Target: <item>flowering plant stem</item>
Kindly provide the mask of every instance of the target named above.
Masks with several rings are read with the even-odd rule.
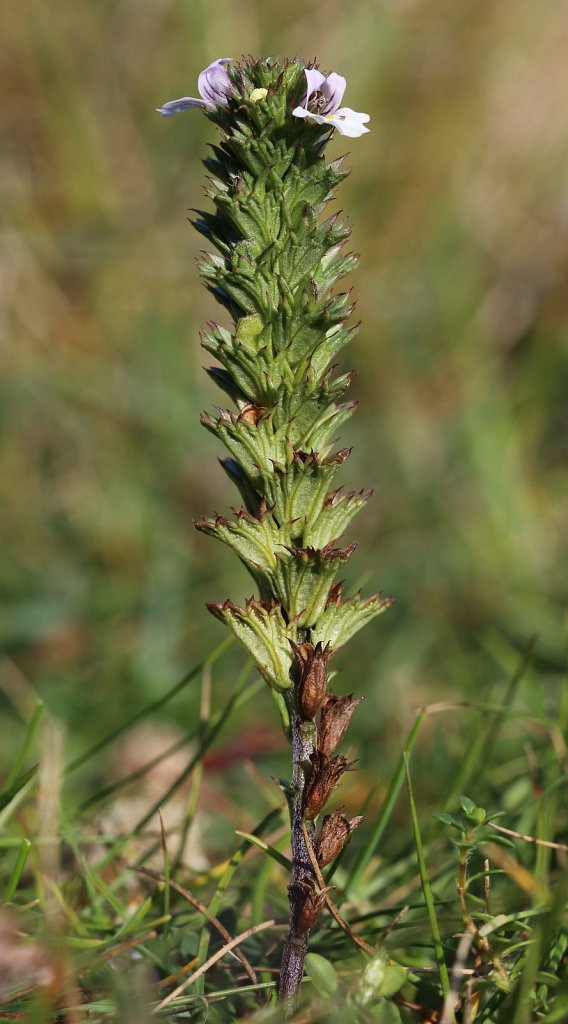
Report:
[[[203,253],[198,264],[205,283],[233,320],[231,331],[213,322],[203,334],[202,345],[222,364],[207,371],[233,403],[233,409],[203,415],[202,422],[229,450],[221,464],[238,489],[244,505],[231,516],[202,517],[195,526],[229,545],[249,571],[259,592],[242,607],[228,600],[207,607],[234,632],[257,666],[273,694],[292,748],[292,779],[286,787],[291,819],[292,875],[289,886],[290,920],[281,969],[280,992],[288,1014],[294,1010],[310,933],[325,902],[325,891],[319,891],[306,847],[304,828],[321,869],[337,856],[360,821],[335,810],[318,825],[320,813],[350,762],[335,754],[359,700],[328,692],[328,661],[359,628],[391,604],[379,594],[364,600],[359,593],[345,598],[336,576],[356,545],[338,546],[342,533],[371,496],[371,491],[345,492],[331,483],[350,451],[334,447],[334,433],[353,411],[356,403],[342,401],[353,377],[348,373],[334,377],[334,357],[352,336],[350,295],[333,291],[338,281],[358,265],[357,257],[342,250],[350,229],[337,215],[322,219],[335,189],[346,175],[339,158],[327,164],[323,152],[334,131],[354,137],[365,133],[368,116],[340,106],[347,83],[335,73],[326,76],[298,59],[230,62],[222,57],[199,76],[200,99],[189,97],[167,103],[159,110],[163,117],[200,106],[221,132],[221,142],[204,162],[210,174],[207,193],[215,212],[199,211],[194,225],[218,251]]]
[[[315,880],[302,827],[304,821],[303,808],[305,781],[305,766],[309,765],[316,748],[316,731],[313,723],[305,723],[297,712],[292,711],[292,774],[289,799],[290,807],[292,865],[289,889],[290,913],[288,931],[285,942],[280,973],[279,996],[292,1013],[295,1007],[296,995],[302,980],[306,953],[308,948],[309,932],[302,930],[301,918],[305,895],[305,885],[315,886]],[[306,827],[308,836],[312,844],[315,830],[313,822],[307,822]]]

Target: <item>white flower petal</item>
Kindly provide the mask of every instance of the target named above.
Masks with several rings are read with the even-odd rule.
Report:
[[[170,101],[164,104],[163,108],[156,108],[157,112],[163,117],[170,117],[186,110],[196,108],[203,109],[212,108],[213,105],[202,99],[198,99],[189,97],[182,98]]]
[[[292,112],[293,116],[304,118],[309,118],[311,119],[315,117],[312,113],[302,106],[297,106]]]
[[[371,119],[368,114],[356,112],[349,108],[342,108],[333,114],[325,115],[316,114],[302,107],[297,107],[292,112],[294,116],[305,118],[314,123],[337,129],[341,135],[355,138],[370,131],[363,125]]]
[[[370,131],[364,124],[370,120],[370,115],[360,112],[355,112],[351,108],[343,107],[338,110],[333,114],[327,116],[326,120],[331,123],[336,127],[340,134],[349,137],[358,137]]]

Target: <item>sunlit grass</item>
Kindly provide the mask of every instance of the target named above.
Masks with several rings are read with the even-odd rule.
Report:
[[[81,811],[76,800],[84,785],[75,781],[76,764],[65,774],[60,729],[44,719],[42,738],[37,739],[37,713],[21,733],[18,775],[0,795],[1,852],[6,906],[1,915],[3,950],[12,966],[0,989],[0,1019],[61,1020],[174,1020],[189,1012],[190,1019],[232,1021],[263,1010],[259,1019],[281,1019],[273,1001],[287,908],[287,812],[280,790],[250,787],[254,779],[237,761],[238,793],[234,807],[222,798],[222,783],[212,784],[202,763],[211,745],[230,751],[231,717],[259,691],[247,665],[224,707],[217,704],[218,684],[229,663],[222,648],[168,692],[165,702],[192,678],[202,690],[202,715],[181,771],[152,801],[152,779],[168,758],[168,751],[91,796]],[[443,1010],[442,1021],[466,1020],[477,1006],[476,1020],[496,1022],[561,1021],[568,1005],[561,969],[568,938],[565,918],[566,848],[556,837],[566,833],[565,752],[566,706],[552,705],[546,718],[518,690],[530,663],[526,660],[498,684],[491,703],[459,701],[425,707],[416,718],[381,806],[373,810],[373,797],[360,799],[368,818],[354,842],[325,873],[345,929],[327,915],[314,933],[298,1021],[311,1012],[323,1021],[417,1021],[429,1008]],[[494,833],[486,831],[467,858],[468,884],[464,900],[455,889],[460,877],[458,856],[449,843],[448,827],[433,820],[432,811],[444,810],[444,822],[460,812],[452,783],[458,776],[475,798],[460,803],[504,810]],[[153,703],[117,725],[110,739],[85,752],[80,769],[96,776],[109,750],[119,753],[157,711]],[[460,762],[443,748],[434,759],[423,726],[438,717],[459,722],[465,748]],[[126,809],[140,789],[147,794],[145,813],[132,824]],[[186,784],[190,772],[207,787],[207,797]],[[421,795],[404,797],[404,770]],[[114,832],[104,834],[105,815],[114,810]],[[217,848],[219,830],[224,834],[223,854],[202,851]],[[248,935],[238,945],[240,961],[230,953],[240,933]],[[177,806],[178,825],[163,823]]]

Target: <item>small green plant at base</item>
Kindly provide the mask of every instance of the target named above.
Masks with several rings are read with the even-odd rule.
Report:
[[[470,889],[469,864],[474,855],[481,852],[484,844],[490,841],[496,844],[514,849],[514,842],[492,829],[491,825],[506,814],[502,811],[488,812],[467,796],[461,795],[459,799],[460,810],[457,814],[438,812],[433,815],[435,819],[458,833],[458,837],[449,834],[449,841],[458,854],[458,874],[456,885],[460,909],[465,930],[465,949],[471,945],[475,960],[476,972],[481,978],[487,965],[495,971],[494,980],[497,987],[507,993],[510,989],[510,981],[502,960],[492,947],[487,937],[490,932],[487,926],[491,919],[489,911],[489,862],[485,860],[483,876],[485,887],[483,907],[484,913],[477,915],[468,907],[468,897]]]

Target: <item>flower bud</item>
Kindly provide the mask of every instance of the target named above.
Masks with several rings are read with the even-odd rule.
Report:
[[[351,834],[364,820],[364,816],[358,816],[350,820],[339,810],[334,810],[324,818],[316,843],[316,854],[320,867],[324,867],[336,858],[350,840]]]
[[[354,698],[353,695],[341,696],[333,694],[327,694],[322,702],[321,717],[318,729],[318,748],[321,752],[329,757],[333,754],[339,745],[344,735],[354,711],[364,698]]]
[[[353,762],[349,762],[345,757],[339,756],[330,760],[328,756],[317,750],[311,757],[312,771],[305,789],[304,810],[304,818],[308,820],[315,819],[324,806],[343,773],[352,769]]]
[[[308,720],[313,719],[320,707],[324,699],[327,680],[327,666],[329,658],[333,652],[329,643],[323,648],[321,642],[317,643],[315,647],[309,642],[298,644],[292,643],[296,661],[295,666],[297,674],[299,702],[303,717]]]

